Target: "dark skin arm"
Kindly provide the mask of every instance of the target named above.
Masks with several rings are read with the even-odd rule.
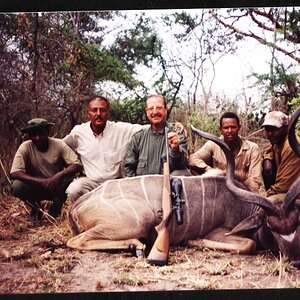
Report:
[[[45,189],[51,192],[55,192],[57,188],[63,179],[63,178],[67,176],[76,174],[82,170],[82,166],[78,164],[72,164],[67,167],[61,171],[48,178],[35,177],[35,176],[30,175],[23,171],[19,171],[11,173],[11,178],[21,180],[28,183],[33,183],[39,185]]]

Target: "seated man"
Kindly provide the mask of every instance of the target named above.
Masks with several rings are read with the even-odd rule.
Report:
[[[12,194],[20,199],[29,203],[31,207],[30,220],[35,221],[40,220],[42,216],[42,212],[40,208],[40,202],[43,200],[51,200],[53,203],[48,213],[54,217],[59,216],[63,205],[66,199],[66,195],[65,190],[76,174],[81,171],[82,167],[78,157],[75,152],[66,145],[62,140],[49,137],[49,130],[54,124],[40,118],[29,120],[28,127],[22,129],[21,131],[29,135],[30,140],[23,142],[19,147],[15,155],[10,172],[11,178],[13,179],[12,188]]]
[[[76,179],[71,183],[67,190],[68,197],[74,202],[82,195],[94,189],[106,180],[119,178],[124,175],[124,161],[127,148],[133,134],[142,129],[142,125],[122,122],[117,122],[109,121],[110,111],[110,103],[108,99],[102,96],[92,96],[88,102],[87,110],[87,114],[89,121],[75,126],[67,136],[63,139],[79,156],[83,166],[83,176]]]
[[[263,175],[266,187],[266,196],[268,197],[280,194],[285,194],[289,189],[296,179],[298,179],[300,175],[300,159],[293,151],[290,146],[287,135],[288,131],[288,116],[279,111],[272,111],[267,114],[263,124],[267,137],[271,144],[268,150],[263,155]]]
[[[164,128],[167,126],[169,130],[168,135],[169,152],[170,172],[175,171],[173,174],[182,175],[191,175],[186,168],[187,160],[186,156],[187,150],[186,140],[184,134],[178,132],[172,124],[166,122],[167,114],[167,105],[163,96],[157,95],[153,95],[147,98],[145,111],[150,124],[151,125],[146,127],[134,134],[128,148],[127,155],[125,161],[125,175],[129,177],[150,174],[163,174],[163,160],[166,156],[165,141],[165,133]]]
[[[233,155],[235,162],[235,176],[241,181],[252,191],[257,193],[262,192],[262,158],[257,144],[246,140],[239,136],[240,126],[240,122],[238,116],[232,112],[225,112],[220,119],[220,125],[221,137],[229,147]],[[189,164],[190,168],[201,174],[216,168],[220,170],[219,174],[226,172],[226,158],[221,148],[212,141],[208,141],[196,152],[189,157]]]

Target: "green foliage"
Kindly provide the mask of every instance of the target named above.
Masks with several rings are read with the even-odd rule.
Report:
[[[116,100],[111,102],[111,110],[110,119],[116,121],[121,121],[126,122],[143,124],[147,123],[147,119],[145,113],[145,99],[143,98],[126,98],[123,100]]]
[[[191,124],[198,129],[215,135],[218,136],[220,135],[219,126],[219,116],[216,114],[211,113],[200,108],[198,109],[193,111],[189,117],[189,123]],[[188,147],[191,153],[192,153],[199,149],[207,140],[201,138],[201,137],[194,135],[191,131],[189,127],[188,129],[188,133],[191,138],[189,141]]]
[[[197,22],[196,18],[185,12],[180,12],[182,13],[174,13],[174,20],[175,24],[178,24],[182,26],[183,28],[183,32],[182,34],[178,34],[176,35],[178,38],[183,37],[187,35],[193,30],[194,30],[197,25],[198,25]],[[172,23],[169,22],[169,26],[172,26]],[[165,19],[166,21],[168,20],[166,19]]]
[[[293,43],[300,44],[300,9],[298,8],[293,7],[292,9],[285,8],[284,14],[281,15],[279,21],[280,22],[284,24],[284,28],[283,26],[280,31],[283,35],[283,38],[288,40]]]
[[[198,110],[193,111],[189,118],[189,121],[192,125],[201,130],[218,136],[220,134],[219,127],[219,116],[215,114],[210,113],[206,111],[200,109]]]
[[[283,64],[278,63],[278,64],[274,66],[274,73],[272,74],[253,74],[257,79],[257,84],[263,83],[272,82],[279,86],[283,86],[288,84],[290,82],[294,82],[298,79],[298,74],[294,73],[288,74],[286,68]]]
[[[95,82],[108,80],[116,82],[121,82],[126,86],[131,89],[138,85],[138,81],[133,78],[131,71],[127,70],[121,60],[114,55],[106,51],[95,44],[87,43],[77,38],[73,42],[73,47],[70,51],[70,53],[67,61],[64,62],[65,69],[71,71],[76,69],[85,76],[91,76]]]
[[[162,41],[161,40],[150,25],[150,19],[145,17],[143,14],[138,19],[136,23],[134,28],[130,29],[124,31],[124,34],[119,36],[114,44],[109,51],[121,60],[126,68],[132,72],[133,72],[136,66],[140,64],[147,66],[156,58],[158,58],[161,54]]]
[[[300,88],[300,77],[298,73],[289,73],[289,69],[282,64],[277,62],[277,63],[273,68],[273,72],[268,74],[262,74],[252,73],[251,76],[257,79],[255,85],[262,87],[265,95],[272,95],[276,99],[279,104],[272,109],[281,109],[288,113],[289,113],[290,109],[290,104],[293,99],[297,98]]]
[[[298,95],[292,99],[289,103],[289,104],[291,108],[291,112],[293,112],[299,107],[300,103],[300,93],[298,93]]]

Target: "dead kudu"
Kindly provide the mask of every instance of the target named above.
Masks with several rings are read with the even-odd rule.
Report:
[[[74,204],[70,213],[70,222],[75,236],[68,241],[67,245],[72,248],[87,250],[101,250],[136,249],[136,255],[145,255],[145,249],[144,244],[151,246],[155,240],[157,235],[155,228],[161,221],[161,215],[163,184],[163,175],[147,175],[136,177],[107,181],[96,189],[78,199]],[[226,185],[224,176],[177,176],[173,178],[182,181],[181,198],[183,208],[182,225],[177,224],[178,218],[172,217],[167,226],[170,237],[170,245],[177,245],[187,241],[196,246],[199,242],[202,247],[204,241],[206,246],[228,250],[234,250],[241,253],[252,253],[255,248],[255,244],[251,239],[235,236],[225,236],[223,232],[228,232],[239,223],[258,209],[255,205],[240,201],[230,193]],[[201,240],[195,241],[200,238],[206,238]]]
[[[234,165],[231,157],[227,154],[229,160],[227,177],[221,176],[175,176],[182,181],[181,199],[185,202],[183,206],[183,224],[178,225],[174,216],[168,224],[168,230],[170,234],[170,244],[174,246],[186,241],[191,245],[200,245],[247,254],[254,253],[257,241],[259,247],[276,251],[278,247],[295,265],[299,265],[300,255],[298,250],[300,246],[299,233],[299,213],[294,204],[296,196],[299,192],[299,182],[293,185],[287,195],[284,203],[271,203],[266,199],[243,189],[241,185],[233,180]],[[163,182],[163,175],[147,175],[143,176],[108,181],[89,193],[81,197],[73,206],[70,213],[70,223],[75,236],[68,241],[67,246],[75,249],[108,251],[113,250],[124,250],[135,248],[137,255],[145,255],[145,245],[152,245],[157,235],[155,228],[161,221],[161,213]],[[245,233],[254,240],[237,235]],[[208,135],[206,137],[220,141],[216,137]]]
[[[154,228],[161,222],[161,213],[163,182],[163,175],[147,175],[136,177],[107,181],[96,189],[78,199],[72,207],[70,214],[71,227],[76,235],[68,241],[67,246],[74,248],[86,250],[104,250],[127,249],[134,244],[139,254],[144,252],[144,243],[151,246],[157,235]],[[251,204],[237,200],[227,189],[224,176],[195,176],[185,177],[178,177],[182,182],[182,190],[181,199],[185,201],[183,205],[183,225],[178,225],[175,217],[171,218],[167,226],[170,236],[170,245],[177,245],[184,241],[206,237],[207,235],[220,230],[220,237],[224,238],[224,233],[220,228],[224,227],[231,229],[255,211],[257,207]],[[230,236],[225,239],[235,242],[234,246],[236,250],[245,253],[253,251],[253,242],[247,239]]]

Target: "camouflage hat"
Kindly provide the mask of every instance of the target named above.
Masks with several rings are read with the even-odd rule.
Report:
[[[273,112],[269,112],[265,117],[264,124],[263,122],[262,126],[273,126],[279,128],[280,128],[284,125],[288,125],[288,116],[283,113],[279,111],[271,111]]]
[[[35,118],[30,120],[29,120],[27,124],[28,126],[24,128],[21,129],[21,132],[25,133],[27,132],[31,132],[29,131],[34,130],[36,129],[45,127],[49,128],[56,124],[48,122],[46,119],[39,118]]]

